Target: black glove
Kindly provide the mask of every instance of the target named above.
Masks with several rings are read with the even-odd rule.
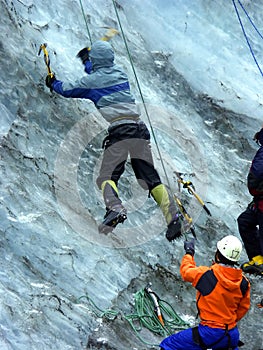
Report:
[[[52,75],[48,75],[47,74],[46,79],[45,83],[46,81],[46,85],[49,89],[50,88],[51,93],[53,89],[52,86],[53,82],[57,79],[56,78],[54,74]]]
[[[84,47],[86,48],[84,48],[78,52],[77,57],[81,59],[83,64],[85,65],[86,62],[89,61],[89,54],[90,48]]]
[[[187,254],[191,254],[189,255],[194,256],[195,252],[195,239],[193,238],[188,241],[185,241],[184,244],[185,253]]]

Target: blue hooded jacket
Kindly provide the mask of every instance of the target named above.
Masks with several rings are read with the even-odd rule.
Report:
[[[139,120],[139,112],[134,99],[130,92],[130,88],[127,75],[114,62],[114,53],[110,44],[106,41],[98,40],[92,46],[89,55],[92,65],[92,71],[74,83],[63,83],[62,81],[56,80],[53,82],[52,87],[55,92],[67,98],[82,98],[92,100],[96,107],[107,121],[112,124],[121,124],[130,120]]]

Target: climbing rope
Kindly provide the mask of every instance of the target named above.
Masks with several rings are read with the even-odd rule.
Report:
[[[130,52],[128,44],[124,32],[118,12],[117,6],[116,4],[116,0],[112,0],[117,19],[123,39],[127,52],[129,59],[135,78],[136,82],[146,115],[148,120],[153,137],[155,142],[160,159],[161,163],[166,179],[169,188],[171,188],[169,179],[165,168],[164,163],[156,137],[154,132],[149,114],[146,105],[142,92],[140,85],[135,68],[133,62]]]
[[[151,288],[148,286],[143,289],[139,290],[134,296],[135,300],[135,307],[138,317],[141,321],[142,325],[148,329],[152,332],[158,335],[165,336],[171,335],[175,329],[184,329],[189,326],[189,325],[180,318],[171,305],[167,302],[159,298],[157,294],[153,292]]]
[[[241,0],[238,0],[238,2],[248,18],[251,24],[262,39],[263,39],[263,36],[262,35],[257,28],[250,17],[248,13],[241,2],[239,1]]]
[[[83,295],[77,299],[76,303],[79,303],[81,299],[86,299],[97,317],[113,321],[115,319],[119,316],[128,322],[139,340],[145,344],[152,346],[157,346],[160,344],[152,344],[141,337],[140,332],[144,327],[156,335],[166,337],[174,333],[175,330],[180,330],[188,328],[189,324],[181,319],[169,303],[161,299],[150,289],[149,284],[148,286],[140,290],[134,295],[135,305],[134,305],[136,312],[132,314],[125,315],[120,311],[109,309],[104,310],[100,309],[88,295]],[[156,299],[158,303],[159,313],[157,313],[156,306]]]
[[[252,48],[247,35],[241,19],[238,9],[236,5],[235,0],[232,0],[235,11],[237,16],[245,38],[249,48],[252,56],[260,72],[262,77],[263,77],[263,73],[258,63]],[[237,1],[248,18],[250,22],[256,31],[260,36],[263,40],[263,37],[254,24],[244,7],[240,1],[240,0]]]
[[[86,298],[92,308],[93,313],[99,318],[105,318],[111,320],[113,320],[118,316],[119,312],[114,310],[109,309],[103,310],[97,306],[91,298],[87,295],[82,295],[84,296],[79,297],[76,302],[77,304],[81,299]]]
[[[82,11],[82,13],[85,23],[89,38],[90,44],[92,44],[92,40],[91,35],[89,29],[89,28],[85,14],[82,2],[82,0],[79,0],[81,9]]]

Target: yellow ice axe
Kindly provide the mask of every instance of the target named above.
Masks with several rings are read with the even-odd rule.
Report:
[[[44,53],[44,61],[46,65],[48,73],[48,75],[52,78],[54,75],[51,70],[50,65],[50,61],[48,51],[46,47],[47,47],[47,44],[45,44],[47,43],[41,44],[39,49],[38,56],[40,56],[42,49]]]
[[[194,237],[196,238],[195,230],[194,229],[192,225],[193,225],[193,220],[189,214],[187,212],[184,206],[181,202],[179,198],[174,194],[173,193],[173,197],[181,213],[186,221],[187,221],[189,230],[190,230],[193,236]]]
[[[108,28],[107,33],[106,31],[105,35],[99,40],[108,41],[116,35],[120,33],[119,32],[117,29],[113,28]]]
[[[178,183],[183,185],[183,188],[186,188],[191,195],[195,195],[194,196],[203,207],[203,208],[207,213],[207,214],[211,216],[211,212],[209,210],[206,206],[204,202],[196,192],[195,193],[194,187],[191,181],[184,181],[180,173],[175,172],[178,178]]]
[[[108,28],[108,29],[104,36],[99,39],[103,41],[108,41],[117,34],[119,34],[118,30],[114,29],[115,28],[111,28],[105,27]],[[89,53],[91,49],[91,47],[86,47],[79,51],[79,54],[78,52],[77,57],[82,57],[82,55],[86,56],[87,59],[89,59]]]

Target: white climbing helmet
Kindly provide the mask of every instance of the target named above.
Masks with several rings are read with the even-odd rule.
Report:
[[[231,235],[227,235],[229,236],[226,236],[217,243],[217,247],[220,253],[226,258],[231,261],[239,261],[242,250],[242,244],[240,240],[235,236]]]

